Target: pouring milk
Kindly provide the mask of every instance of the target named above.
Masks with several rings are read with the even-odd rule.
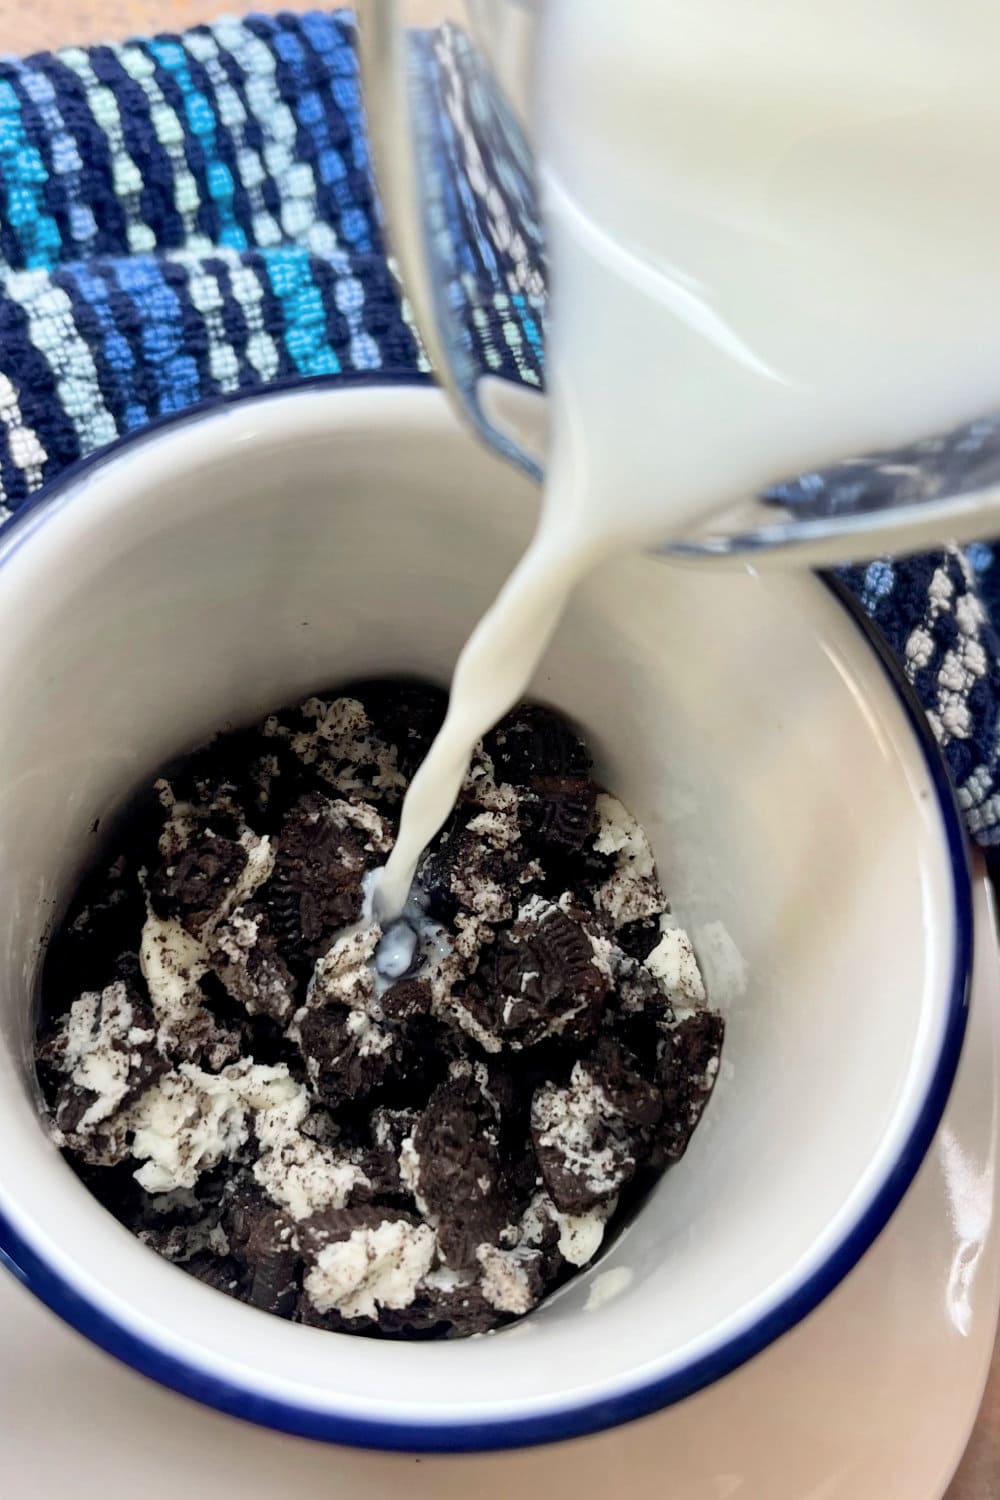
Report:
[[[546,371],[552,418],[544,497],[536,536],[458,659],[446,721],[406,795],[398,839],[383,875],[378,902],[384,919],[401,911],[422,850],[450,814],[476,741],[524,694],[576,581],[611,553],[679,536],[697,520],[800,470],[931,434],[1000,405],[1000,201],[994,168],[1000,152],[999,9],[989,0],[622,0],[546,0],[539,19],[534,126],[552,297]]]

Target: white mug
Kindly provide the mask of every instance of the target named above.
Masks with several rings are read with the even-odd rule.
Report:
[[[432,388],[361,384],[252,397],[171,421],[72,475],[7,530],[0,546],[0,960],[1,964],[0,1247],[15,1271],[67,1320],[133,1366],[209,1404],[295,1433],[389,1448],[470,1449],[516,1445],[600,1429],[678,1399],[730,1371],[806,1314],[855,1264],[903,1195],[939,1121],[960,1051],[970,956],[970,898],[961,827],[942,766],[897,674],[875,652],[855,607],[808,574],[691,576],[639,555],[613,562],[581,588],[532,689],[580,721],[596,750],[598,771],[647,827],[674,910],[694,937],[712,1001],[727,1013],[720,1080],[687,1153],[596,1263],[521,1322],[490,1337],[435,1344],[384,1343],[287,1324],[207,1288],[139,1243],[92,1198],[47,1138],[32,1074],[32,1017],[46,937],[125,801],[167,761],[215,730],[361,674],[407,672],[445,682],[463,639],[508,570],[530,531],[537,494],[525,477],[473,443]]]

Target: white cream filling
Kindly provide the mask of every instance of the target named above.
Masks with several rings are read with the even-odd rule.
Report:
[[[376,1318],[380,1307],[401,1310],[413,1302],[419,1284],[430,1269],[436,1249],[436,1234],[428,1225],[412,1225],[404,1220],[385,1219],[375,1227],[357,1228],[345,1239],[325,1246],[304,1278],[304,1289],[319,1312],[336,1311],[346,1318]]]
[[[153,1040],[153,1033],[133,1025],[134,1014],[125,983],[117,980],[100,992],[85,992],[70,1007],[63,1030],[63,1066],[73,1085],[97,1095],[78,1121],[75,1133],[86,1134],[115,1113],[127,1093],[129,1073],[141,1058],[134,1049]]]
[[[686,932],[667,917],[661,919],[661,938],[645,960],[645,966],[670,995],[681,995],[689,1004],[702,1005],[706,1002],[706,991],[693,946]]]
[[[480,1287],[486,1301],[498,1311],[520,1316],[531,1310],[537,1300],[530,1270],[538,1261],[538,1251],[523,1247],[506,1250],[487,1243],[479,1246],[476,1253],[481,1270]]]

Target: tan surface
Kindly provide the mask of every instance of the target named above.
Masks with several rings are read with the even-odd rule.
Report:
[[[69,42],[79,43],[122,38],[130,34],[179,30],[227,11],[253,8],[253,4],[228,6],[218,0],[68,0],[0,0],[0,51],[25,53]],[[956,1479],[948,1492],[947,1500],[1000,1500],[1000,1342],[999,1338],[991,1376],[977,1426]],[[431,21],[455,7],[440,0],[408,0],[406,10],[415,21]],[[282,0],[280,8],[297,11],[315,8],[319,0]],[[266,0],[256,0],[260,8],[279,8],[266,6]],[[885,1500],[906,1500],[887,1496]]]
[[[164,31],[177,31],[226,13],[244,13],[254,9],[300,11],[324,8],[320,0],[280,0],[280,4],[263,0],[165,0],[0,0],[0,52],[27,53],[68,43],[90,43]],[[456,10],[456,5],[445,0],[402,0],[405,13],[417,24],[429,23]]]

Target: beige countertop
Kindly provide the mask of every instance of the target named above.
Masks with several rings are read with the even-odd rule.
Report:
[[[225,4],[223,0],[67,0],[0,0],[0,51],[23,54],[69,42],[84,43],[164,30],[177,31],[230,10],[277,7],[260,0],[254,5]],[[999,1338],[991,1375],[975,1430],[958,1474],[948,1492],[947,1500],[1000,1500],[1000,1342]],[[456,8],[438,0],[408,0],[406,8],[415,22],[430,22]],[[283,0],[280,9],[299,10],[314,9],[317,1]],[[906,1500],[887,1496],[885,1500]]]

